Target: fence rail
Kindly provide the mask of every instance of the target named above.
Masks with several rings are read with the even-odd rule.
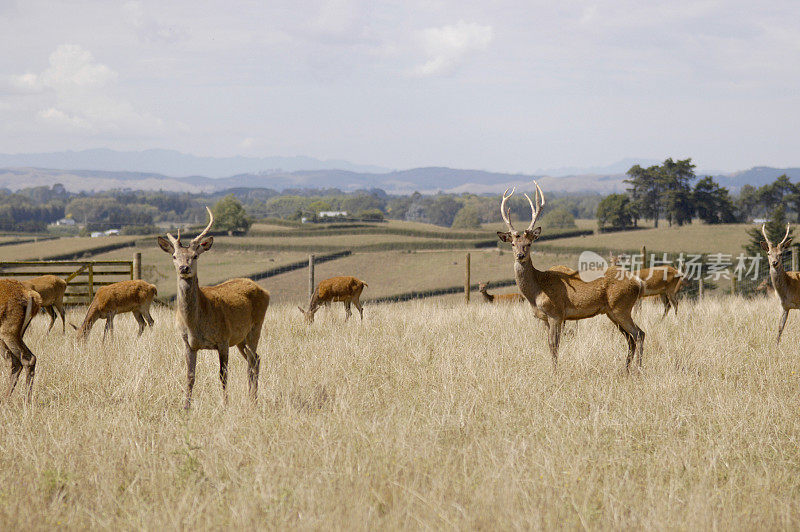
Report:
[[[31,278],[43,275],[55,275],[63,278],[67,283],[67,289],[64,299],[65,304],[87,304],[91,302],[98,287],[107,286],[123,280],[135,279],[140,277],[140,254],[136,253],[133,260],[115,260],[93,261],[69,260],[46,260],[0,261],[0,277]]]

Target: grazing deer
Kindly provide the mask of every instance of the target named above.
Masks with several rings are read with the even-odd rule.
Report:
[[[761,230],[765,240],[761,242],[761,247],[767,254],[770,270],[770,277],[773,289],[780,299],[783,310],[779,325],[776,343],[779,343],[784,328],[788,317],[789,310],[800,308],[800,272],[786,272],[783,266],[782,255],[791,245],[793,239],[789,236],[790,224],[787,224],[786,234],[781,242],[776,245],[772,244],[767,236],[764,223]]]
[[[487,283],[483,282],[478,285],[479,291],[482,295],[485,301],[489,303],[519,303],[527,301],[520,293],[500,294],[489,294],[487,291]]]
[[[678,306],[676,296],[682,285],[684,274],[674,267],[667,265],[661,265],[630,272],[644,281],[645,285],[644,297],[659,296],[664,306],[664,312],[661,319],[665,318],[671,307],[676,315]],[[619,258],[610,253],[610,264],[616,266]]]
[[[62,321],[62,333],[65,333],[65,310],[63,300],[67,285],[67,282],[55,275],[43,275],[22,282],[24,286],[37,292],[42,298],[41,308],[47,312],[50,318],[50,323],[47,330],[48,334],[52,328],[56,319],[56,310]]]
[[[308,311],[298,306],[298,308],[305,317],[306,321],[310,324],[314,322],[314,315],[321,305],[330,306],[332,302],[343,302],[346,313],[346,321],[351,315],[351,303],[355,305],[360,314],[360,317],[363,321],[363,309],[359,299],[364,287],[369,285],[352,276],[338,276],[321,281],[317,286],[313,293],[310,301]]]
[[[197,351],[203,349],[212,349],[218,352],[220,365],[219,373],[223,394],[223,399],[227,404],[227,380],[229,347],[236,345],[248,364],[248,385],[250,398],[256,401],[260,361],[257,349],[265,314],[269,304],[269,293],[252,280],[241,278],[232,279],[218,285],[200,287],[197,275],[197,262],[200,255],[210,249],[213,243],[213,236],[207,236],[215,219],[207,206],[209,222],[205,229],[186,246],[181,245],[179,231],[177,238],[168,233],[167,239],[158,236],[158,245],[166,252],[171,254],[177,277],[177,288],[176,321],[184,343],[187,366],[187,384],[185,410],[189,410],[195,378]]]
[[[129,280],[111,284],[98,289],[89,307],[85,318],[80,328],[76,328],[83,342],[87,340],[95,321],[102,318],[106,320],[102,341],[104,343],[109,332],[113,337],[113,320],[116,315],[129,312],[133,314],[139,326],[138,337],[142,334],[146,325],[153,326],[154,321],[149,312],[153,299],[157,294],[156,286],[141,280]]]
[[[28,288],[20,282],[12,279],[0,279],[0,346],[5,358],[11,358],[11,371],[5,398],[9,398],[15,387],[23,368],[26,368],[26,380],[27,388],[26,401],[30,401],[35,373],[36,357],[24,343],[23,337],[31,320],[39,311],[42,300],[40,295],[35,291]]]
[[[563,326],[565,320],[581,320],[605,313],[627,339],[628,349],[625,368],[629,370],[635,353],[639,368],[641,363],[645,333],[634,322],[630,314],[634,305],[644,291],[644,283],[621,269],[610,267],[600,277],[587,283],[578,276],[558,271],[540,271],[533,266],[530,255],[530,249],[533,242],[539,238],[541,227],[534,227],[545,203],[544,194],[535,181],[536,190],[536,204],[525,194],[532,210],[530,226],[522,232],[516,231],[510,221],[510,211],[505,208],[507,202],[514,192],[505,191],[500,208],[502,217],[509,230],[504,232],[498,230],[497,234],[501,241],[511,243],[515,257],[514,269],[518,288],[531,305],[537,318],[548,321],[548,341],[554,368],[556,367],[558,349]]]
[[[775,291],[772,286],[770,278],[764,278],[758,285],[755,290],[758,293],[763,293],[767,297],[772,297],[775,295]]]

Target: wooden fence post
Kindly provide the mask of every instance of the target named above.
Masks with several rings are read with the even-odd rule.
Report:
[[[132,268],[132,279],[138,280],[142,278],[141,269],[141,252],[134,253]]]
[[[791,249],[791,271],[798,271],[798,251],[797,246],[792,246]]]
[[[734,271],[734,273],[731,278],[731,291],[734,296],[738,294],[738,285],[737,276]]]
[[[644,269],[648,268],[647,251],[645,246],[643,245],[641,249],[642,260],[640,269]]]
[[[309,300],[313,295],[315,284],[314,280],[315,272],[315,257],[314,253],[309,255],[308,269],[309,291]]]
[[[87,279],[88,283],[88,287],[89,301],[92,302],[94,294],[93,277],[93,264],[90,263],[88,266]]]
[[[465,299],[466,303],[470,303],[470,253],[466,253],[465,270]]]
[[[701,276],[698,282],[698,299],[701,300],[704,298],[704,283],[703,278],[701,273]]]

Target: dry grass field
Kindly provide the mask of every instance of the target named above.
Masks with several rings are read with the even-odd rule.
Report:
[[[212,251],[204,255],[200,264],[200,280],[203,285],[217,284],[233,277],[243,277],[309,258],[308,253],[285,251],[272,251],[268,252],[230,249],[223,251],[212,248]],[[173,296],[176,292],[176,278],[172,258],[157,246],[155,238],[152,238],[153,246],[138,246],[134,248],[126,248],[105,253],[92,257],[93,260],[131,260],[135,252],[142,252],[143,278],[157,286],[159,298],[164,299]]]
[[[67,253],[90,252],[94,249],[114,244],[129,242],[142,238],[134,236],[117,236],[96,238],[84,237],[65,237],[51,240],[12,245],[0,246],[0,260],[6,261],[21,260],[38,260]]]
[[[754,226],[750,224],[739,224],[707,225],[695,220],[694,224],[669,228],[665,222],[657,229],[646,229],[613,233],[597,234],[589,236],[558,239],[541,243],[549,247],[563,246],[570,247],[597,247],[614,250],[639,249],[643,243],[648,249],[669,252],[708,253],[720,253],[737,255],[743,252],[742,245],[749,241],[746,231]]]
[[[47,319],[37,318],[25,339],[39,358],[33,403],[25,406],[19,388],[0,411],[0,521],[3,529],[163,529],[282,528],[325,529],[655,529],[797,529],[800,525],[800,357],[800,321],[792,315],[780,348],[773,344],[778,311],[775,300],[709,299],[696,305],[683,301],[679,316],[659,321],[660,308],[646,304],[637,319],[647,333],[643,373],[623,375],[624,342],[616,329],[603,317],[579,323],[563,341],[559,370],[552,371],[542,326],[532,319],[530,308],[426,303],[366,306],[364,321],[343,322],[342,312],[321,312],[310,328],[292,306],[269,308],[260,350],[262,361],[259,403],[251,407],[246,398],[245,362],[231,354],[230,405],[222,406],[215,353],[200,353],[194,407],[188,415],[181,410],[186,365],[169,310],[155,312],[156,327],[137,340],[131,315],[117,318],[115,340],[101,347],[99,325],[84,349],[58,334],[42,335]]]
[[[314,266],[316,281],[339,275],[354,275],[368,284],[361,298],[365,300],[409,292],[464,285],[466,250],[434,250],[413,252],[393,251],[366,253],[355,253],[350,256]],[[513,279],[513,257],[509,252],[499,253],[497,248],[469,251],[471,259],[471,283],[476,284],[480,281],[492,281]],[[307,304],[308,298],[308,272],[306,268],[259,281],[259,284],[274,294],[274,302]],[[575,257],[552,254],[535,254],[537,267],[546,268],[558,264],[578,265]],[[199,276],[203,280],[202,264]]]

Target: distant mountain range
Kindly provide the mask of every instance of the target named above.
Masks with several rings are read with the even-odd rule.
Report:
[[[304,156],[290,157],[200,157],[172,150],[154,149],[139,151],[119,151],[108,149],[89,149],[91,150],[24,154],[0,154],[0,167],[31,167],[35,168],[97,170],[113,172],[137,172],[159,174],[174,177],[200,175],[214,178],[246,173],[270,173],[278,171],[291,172],[301,170],[340,169],[358,172],[385,172],[389,170],[375,166],[354,164],[343,160],[321,160]]]
[[[605,194],[625,190],[625,171],[635,164],[646,166],[660,162],[644,159],[626,159],[605,167],[585,168],[565,168],[533,174],[515,174],[437,167],[391,170],[339,161],[324,161],[305,157],[283,158],[279,157],[257,158],[238,157],[224,158],[198,157],[167,150],[149,150],[141,152],[123,152],[102,149],[85,151],[16,155],[0,155],[0,188],[16,189],[60,183],[73,192],[117,189],[178,191],[189,192],[213,192],[231,188],[271,188],[279,191],[289,188],[337,188],[347,191],[380,187],[390,193],[407,193],[418,191],[423,193],[448,192],[497,193],[509,186],[529,187],[531,180],[536,179],[545,190],[553,192],[593,192]],[[791,178],[800,181],[800,168],[755,167],[749,170],[714,176],[722,185],[737,191],[743,184],[762,185],[785,173]]]

